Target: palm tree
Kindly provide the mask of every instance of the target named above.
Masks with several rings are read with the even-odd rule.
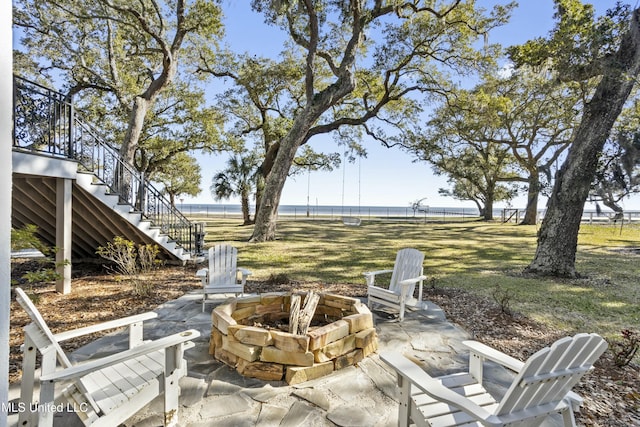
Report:
[[[230,158],[227,163],[227,168],[219,172],[213,177],[210,189],[215,200],[227,199],[233,196],[239,196],[241,200],[242,213],[244,221],[242,225],[247,225],[252,224],[249,212],[249,197],[255,191],[257,178],[258,164],[256,156],[252,154],[247,156],[236,155]]]

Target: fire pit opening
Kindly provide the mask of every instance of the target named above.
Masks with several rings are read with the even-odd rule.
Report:
[[[378,349],[378,344],[372,316],[367,306],[357,299],[333,294],[308,292],[310,293],[270,293],[229,299],[214,309],[212,315],[212,328],[209,351],[216,359],[236,369],[241,375],[266,380],[284,380],[290,385],[314,379],[359,362]]]

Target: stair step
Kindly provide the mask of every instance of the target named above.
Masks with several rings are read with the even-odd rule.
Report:
[[[137,211],[134,206],[126,203],[120,203],[120,196],[112,192],[109,186],[105,184],[97,174],[99,166],[92,159],[81,157],[85,151],[84,149],[91,143],[91,148],[97,147],[104,159],[108,156],[117,159],[121,156],[118,150],[110,146],[100,135],[100,129],[98,128],[89,133],[91,140],[81,140],[75,141],[79,146],[75,153],[71,155],[77,162],[72,168],[75,172],[76,188],[81,188],[98,201],[118,215],[117,221],[122,219],[140,230],[154,240],[166,250],[171,252],[179,258],[184,259],[189,256],[181,246],[158,228],[151,225],[150,221],[144,218],[143,212]],[[156,192],[148,182],[142,181],[146,191]],[[65,118],[67,126],[75,126],[76,122],[72,123]],[[40,89],[31,89],[38,97]],[[128,226],[123,226],[122,230],[129,230]],[[25,96],[34,96],[25,92]],[[54,101],[57,106],[60,101]],[[93,208],[92,204],[89,209]]]

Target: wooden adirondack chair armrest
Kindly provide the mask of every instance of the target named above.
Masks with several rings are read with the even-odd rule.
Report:
[[[484,344],[476,341],[466,340],[462,344],[469,348],[472,354],[475,354],[484,359],[490,360],[503,366],[515,372],[520,372],[525,363],[508,355]]]
[[[242,277],[245,278],[248,276],[252,275],[252,271],[251,271],[247,269],[241,268],[237,268],[237,271],[241,273]]]
[[[85,327],[62,332],[54,335],[55,339],[60,342],[81,336],[93,333],[121,327],[143,322],[150,319],[157,318],[158,314],[154,312],[147,312],[138,315],[130,316]]]
[[[429,375],[417,365],[399,353],[390,351],[381,353],[380,358],[394,369],[397,373],[401,382],[409,381],[416,387],[428,395],[437,400],[454,406],[458,408],[484,424],[499,426],[504,424],[497,417],[467,398],[451,390],[444,386],[438,381]]]
[[[570,406],[574,412],[577,412],[583,404],[584,400],[580,395],[573,391],[569,391],[566,396],[565,400]]]
[[[202,284],[203,287],[207,285],[209,280],[209,269],[207,268],[201,268],[203,269],[199,269],[196,273],[196,277],[200,277]]]
[[[423,285],[423,281],[427,279],[425,275],[422,275],[415,278],[406,279],[397,283],[402,287],[402,294],[409,297],[413,297],[413,295],[406,295],[408,287],[416,283],[419,283],[419,290],[418,301],[420,302],[422,301]]]
[[[241,273],[241,282],[243,286],[247,283],[246,282],[247,277],[251,275],[252,273],[251,271],[243,268],[237,268],[237,271]]]
[[[61,381],[75,379],[100,369],[153,352],[186,343],[200,336],[200,332],[194,329],[189,330],[152,341],[146,342],[140,345],[125,351],[111,355],[98,359],[92,360],[39,377],[41,382],[54,381]]]
[[[392,270],[380,270],[376,271],[366,272],[362,274],[365,276],[367,286],[373,286],[375,282],[375,276],[381,274],[391,273],[394,271]]]
[[[415,278],[406,279],[399,282],[398,283],[399,285],[404,286],[409,286],[412,284],[414,284],[420,281],[426,280],[426,276],[422,275]]]

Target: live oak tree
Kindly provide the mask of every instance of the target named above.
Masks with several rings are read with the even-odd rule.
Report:
[[[536,224],[538,199],[544,184],[550,185],[555,164],[568,147],[579,116],[575,113],[581,109],[583,89],[580,85],[558,82],[553,73],[522,67],[507,78],[487,78],[481,85],[481,91],[500,101],[498,108],[495,112],[497,120],[493,122],[497,129],[487,140],[493,143],[509,147],[518,166],[518,177],[508,179],[526,182],[527,204],[521,224],[531,225]],[[482,116],[476,118],[482,123]]]
[[[509,201],[518,193],[514,185],[507,185],[499,183],[497,179],[503,171],[499,164],[500,160],[495,163],[480,153],[474,152],[474,148],[469,147],[458,157],[450,157],[444,166],[451,172],[446,172],[449,177],[448,182],[453,186],[449,188],[439,188],[439,194],[461,200],[469,200],[475,203],[482,218],[488,221],[493,219],[493,212],[494,202],[505,200]],[[436,174],[441,170],[436,166]]]
[[[488,17],[474,9],[473,2],[456,0],[435,6],[430,1],[374,1],[352,0],[341,2],[325,0],[252,0],[253,9],[265,15],[266,21],[283,29],[303,58],[300,68],[305,71],[300,83],[300,105],[280,140],[272,169],[268,174],[251,241],[274,240],[277,211],[283,187],[298,149],[316,135],[333,132],[348,126],[356,126],[370,138],[390,146],[398,141],[385,128],[403,129],[420,113],[421,107],[410,95],[419,93],[436,94],[444,90],[442,82],[447,80],[445,69],[468,70],[483,60],[482,52],[474,49],[473,43],[495,26],[503,23],[512,5],[495,8],[492,16]]]
[[[622,203],[626,197],[640,192],[640,102],[636,97],[630,106],[623,111],[604,147],[603,152],[599,159],[596,175],[589,197],[589,202],[595,203],[600,213],[598,202],[609,208],[617,215],[624,213]]]
[[[264,188],[264,181],[271,171],[281,140],[291,126],[291,119],[301,107],[300,99],[303,95],[300,91],[300,82],[304,75],[291,51],[285,51],[280,60],[227,52],[211,57],[202,52],[198,73],[212,75],[233,85],[215,96],[217,109],[226,115],[226,129],[223,138],[238,151],[252,152],[257,162],[255,166],[258,174],[255,192],[256,212],[258,212]],[[307,147],[295,157],[289,176],[294,175],[303,171],[332,170],[340,161],[340,155],[336,153],[319,153]],[[350,146],[355,145],[355,140],[350,140]]]
[[[108,98],[103,104],[104,113],[108,115],[113,112],[126,116],[127,126],[119,145],[121,154],[126,161],[133,164],[148,113],[160,95],[176,80],[180,61],[189,62],[189,52],[214,46],[221,32],[220,10],[214,1],[202,0],[189,1],[183,0],[168,1],[144,0],[129,2],[110,0],[97,0],[89,2],[77,0],[19,0],[14,3],[14,24],[20,31],[20,49],[39,64],[28,64],[31,71],[36,69],[43,78],[56,78],[65,81],[69,96],[90,92],[93,96],[91,104],[103,97]]]
[[[576,277],[575,260],[578,236],[582,213],[597,169],[598,159],[609,134],[633,88],[640,70],[640,9],[630,10],[629,6],[618,4],[615,9],[599,20],[595,20],[593,7],[574,0],[556,0],[558,23],[549,38],[531,41],[522,46],[514,47],[510,53],[516,65],[540,66],[549,63],[557,72],[558,78],[568,81],[586,81],[597,79],[595,89],[585,105],[580,123],[575,130],[571,146],[565,160],[557,173],[545,216],[539,232],[536,254],[526,271],[535,274],[568,277]]]
[[[201,171],[200,166],[195,158],[184,152],[180,152],[172,156],[169,161],[159,166],[154,175],[154,180],[162,184],[164,193],[168,195],[171,206],[176,207],[176,201],[180,196],[187,195],[195,197],[200,193]]]
[[[481,82],[470,90],[454,90],[442,108],[435,111],[434,117],[425,130],[415,132],[429,135],[432,157],[438,153],[438,145],[449,146],[453,140],[460,147],[468,144],[471,150],[476,152],[510,150],[511,156],[504,172],[491,168],[482,161],[476,162],[477,171],[473,175],[479,178],[486,174],[483,170],[487,168],[497,171],[494,182],[526,183],[527,203],[522,224],[536,224],[538,198],[544,182],[550,183],[554,165],[570,143],[573,129],[579,117],[575,112],[580,110],[583,90],[580,85],[558,82],[553,74],[545,71],[523,67],[514,71],[503,70],[484,73]],[[456,158],[447,159],[449,165],[456,165]],[[472,164],[468,164],[465,169],[470,174]],[[454,158],[459,149],[449,153]]]
[[[499,138],[494,134],[500,131],[496,127],[497,120],[496,109],[490,105],[498,102],[485,97],[481,100],[471,92],[460,90],[452,90],[452,95],[443,106],[435,110],[431,119],[422,128],[410,133],[405,146],[417,159],[426,161],[432,164],[436,174],[449,176],[448,182],[454,186],[450,189],[440,189],[439,194],[462,200],[470,200],[477,204],[481,216],[486,220],[493,220],[493,202],[512,199],[518,191],[512,181],[518,181],[519,177],[514,171],[516,163],[509,147],[493,141]],[[479,114],[484,120],[477,120]]]
[[[185,87],[186,83],[178,80],[159,95],[152,109],[148,112],[138,145],[136,155],[133,160],[133,164],[138,171],[143,172],[148,179],[155,181],[157,172],[161,170],[165,179],[173,170],[166,165],[172,162],[175,156],[190,155],[197,152],[202,153],[212,153],[237,147],[234,143],[223,138],[221,130],[225,122],[225,118],[217,108],[209,107],[203,107],[204,101],[204,93]],[[115,128],[111,132],[115,135],[122,135],[124,130]],[[200,185],[199,173],[191,177],[199,177],[195,184]],[[176,169],[173,173],[177,175],[183,173]],[[173,179],[181,179],[177,176]]]

